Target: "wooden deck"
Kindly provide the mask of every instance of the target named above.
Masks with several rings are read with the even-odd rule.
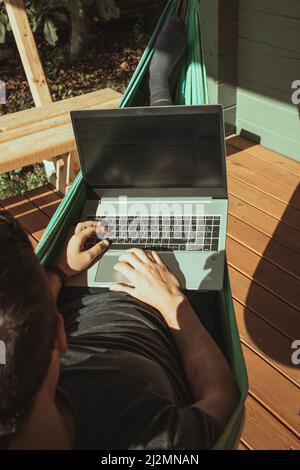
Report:
[[[228,226],[227,252],[234,304],[249,377],[250,390],[246,406],[246,418],[240,446],[240,450],[255,449],[300,449],[300,366],[293,366],[291,362],[291,342],[300,337],[300,167],[298,163],[239,137],[232,137],[227,140],[229,193],[230,199]],[[0,202],[0,204],[18,218],[28,233],[35,247],[62,197],[49,186]]]

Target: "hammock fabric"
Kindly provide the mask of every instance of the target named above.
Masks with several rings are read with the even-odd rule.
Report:
[[[175,104],[196,105],[208,103],[208,99],[200,23],[200,0],[170,0],[165,8],[149,43],[126,90],[121,103],[120,107],[137,106],[145,106],[149,101],[148,76],[148,70],[157,37],[163,26],[170,17],[176,14],[185,20],[186,25],[188,45],[180,77],[175,93]],[[233,308],[231,291],[229,282],[228,271],[226,265],[223,291],[219,293],[219,307],[217,316],[218,328],[218,344],[223,351],[238,382],[241,395],[239,403],[213,449],[231,449],[236,447],[240,436],[244,415],[244,404],[248,390],[247,375]],[[77,223],[86,198],[86,194],[81,172],[79,173],[48,225],[40,242],[35,251],[44,265],[53,261],[61,246],[71,226]]]

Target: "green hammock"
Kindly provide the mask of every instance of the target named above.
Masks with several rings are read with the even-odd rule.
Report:
[[[180,78],[177,85],[175,102],[179,104],[196,105],[208,103],[208,99],[200,23],[200,0],[170,0],[166,6],[149,43],[126,90],[121,103],[120,107],[137,106],[145,106],[149,100],[148,77],[147,73],[153,52],[157,36],[168,19],[176,14],[185,20],[187,28],[187,34],[188,46]],[[227,267],[226,266],[223,292],[219,292],[219,306],[217,319],[218,323],[218,342],[226,357],[237,379],[241,394],[240,401],[222,434],[216,443],[213,449],[232,449],[237,445],[241,431],[244,415],[244,404],[248,391],[247,375],[233,308],[232,299]],[[77,223],[86,198],[86,193],[81,172],[79,173],[48,225],[35,251],[43,264],[53,261],[61,246],[71,226]]]

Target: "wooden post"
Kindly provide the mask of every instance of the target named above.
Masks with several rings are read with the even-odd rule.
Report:
[[[39,106],[51,103],[52,99],[38,52],[34,38],[26,12],[23,0],[4,0],[4,2],[14,36],[30,89],[36,106]]]
[[[17,46],[30,89],[36,106],[46,105],[51,103],[52,99],[36,45],[35,41],[26,12],[23,0],[4,0],[7,13]],[[57,189],[64,193],[66,189],[67,165],[68,155],[64,155],[50,162],[43,161],[48,168],[51,162],[50,170],[47,171],[49,177],[51,177],[50,171],[53,171],[53,179],[56,171],[55,185]],[[51,169],[53,165],[53,170]]]
[[[70,152],[68,156],[67,167],[67,186],[69,186],[72,182],[80,170],[80,166],[79,157],[76,149],[75,151]]]
[[[62,156],[57,158],[56,161],[56,189],[60,191],[63,194],[65,194],[67,186],[67,180],[68,166],[69,154],[65,154]]]

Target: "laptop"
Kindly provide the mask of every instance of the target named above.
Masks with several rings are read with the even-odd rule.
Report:
[[[169,269],[177,276],[183,288],[194,290],[221,290],[223,286],[228,198],[227,191],[223,110],[220,105],[186,106],[174,106],[162,107],[145,107],[76,111],[70,112],[85,185],[87,197],[80,220],[98,220],[100,229],[86,244],[87,249],[104,237],[111,239],[111,245],[100,261],[95,262],[87,271],[71,278],[67,283],[72,286],[107,287],[117,282],[129,282],[113,269],[121,254],[133,246],[147,250],[156,250]]]

